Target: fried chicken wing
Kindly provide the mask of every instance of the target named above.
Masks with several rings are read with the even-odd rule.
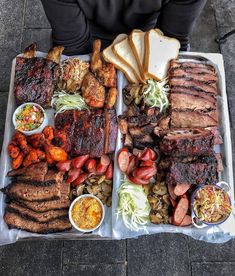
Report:
[[[61,55],[64,49],[64,47],[60,46],[55,46],[57,47],[53,47],[52,50],[51,48],[46,57],[46,59],[54,62],[58,64],[60,63]]]
[[[42,133],[38,134],[34,134],[30,136],[27,137],[27,140],[30,145],[32,145],[32,147],[36,149],[36,148],[40,148],[43,144],[43,143],[45,140],[45,135]]]
[[[62,161],[64,161],[68,159],[68,154],[63,149],[52,145],[46,142],[44,145],[45,151],[49,153],[49,157],[51,157],[51,159],[57,162]]]
[[[54,130],[52,126],[46,126],[43,131],[42,133],[44,134],[46,139],[48,143],[52,143],[51,142],[54,138]]]
[[[26,148],[27,147],[27,143],[26,136],[20,132],[18,130],[16,133],[15,131],[14,137],[13,135],[12,141],[18,145],[22,150]]]
[[[66,132],[66,128],[65,127],[63,131],[56,131],[55,138],[55,142],[57,147],[58,146],[63,149],[67,152],[70,152],[71,149],[70,140]]]
[[[39,161],[37,153],[38,152],[34,149],[32,149],[26,156],[24,159],[23,164],[23,166],[27,167],[31,165],[31,164],[38,163]]]
[[[85,101],[88,106],[97,108],[101,108],[104,106],[105,96],[105,90],[104,86],[102,86],[92,73],[91,74],[90,72],[85,75],[82,86],[82,95]]]
[[[17,156],[18,156],[20,152],[20,148],[12,143],[11,142],[8,146],[8,152],[11,158],[17,158]]]
[[[23,153],[21,151],[16,158],[12,159],[12,169],[14,170],[18,169],[21,165],[23,161],[24,157]]]

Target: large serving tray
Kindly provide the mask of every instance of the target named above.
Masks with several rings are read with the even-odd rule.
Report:
[[[0,192],[0,245],[13,242],[19,239],[35,238],[72,239],[102,239],[111,238],[115,239],[130,238],[149,233],[150,234],[165,232],[183,233],[191,236],[195,238],[212,242],[222,242],[226,241],[235,235],[235,220],[233,215],[220,227],[213,227],[201,229],[197,229],[194,227],[178,227],[170,225],[159,225],[149,224],[146,229],[138,232],[131,231],[124,226],[121,217],[117,217],[116,212],[118,201],[118,195],[117,191],[120,185],[122,176],[117,166],[116,157],[118,151],[122,146],[120,130],[118,134],[116,147],[114,169],[113,194],[113,199],[112,208],[106,208],[106,215],[105,220],[101,227],[96,231],[90,234],[85,235],[73,230],[68,232],[54,234],[42,235],[34,234],[15,229],[9,230],[3,219],[5,207],[5,196]],[[231,189],[230,194],[233,205],[233,212],[234,214],[234,186],[233,179],[232,154],[229,117],[226,91],[224,67],[222,55],[218,54],[190,53],[181,53],[179,58],[181,61],[186,60],[200,61],[212,64],[216,69],[219,79],[218,86],[219,94],[218,99],[220,115],[220,130],[223,138],[224,144],[218,149],[222,155],[224,166],[224,171],[219,178],[228,182]],[[11,79],[8,100],[4,138],[1,156],[0,173],[0,189],[9,183],[9,179],[5,176],[11,168],[10,163],[10,159],[7,152],[7,146],[10,141],[14,131],[12,120],[12,115],[16,107],[13,93],[15,69],[15,58],[12,63]],[[118,71],[118,88],[119,94],[117,100],[116,107],[117,115],[121,115],[125,107],[122,98],[122,89],[127,83],[127,81],[122,73]],[[47,111],[50,120],[50,124],[54,124],[53,109]],[[79,56],[84,60],[89,60],[89,55]],[[45,53],[37,52],[37,56],[44,56]],[[66,56],[62,56],[62,59],[66,59]]]

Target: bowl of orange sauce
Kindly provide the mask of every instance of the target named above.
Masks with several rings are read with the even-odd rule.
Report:
[[[104,206],[100,199],[93,195],[89,194],[85,194],[78,197],[74,200],[70,206],[69,211],[69,218],[71,223],[76,230],[83,232],[91,232],[99,228],[103,221],[104,220],[105,212]]]

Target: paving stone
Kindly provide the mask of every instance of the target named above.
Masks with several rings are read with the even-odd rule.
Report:
[[[13,1],[5,0],[1,0],[0,3],[0,48],[1,52],[0,65],[0,91],[8,91],[10,73],[11,61],[14,56],[20,51],[21,38],[23,21],[24,0]]]
[[[191,261],[196,262],[203,262],[218,261],[220,262],[225,261],[229,262],[231,261],[235,261],[235,253],[234,255],[235,249],[235,240],[228,241],[227,243],[217,244],[207,243],[202,241],[198,241],[191,238],[189,238],[189,245],[190,255]]]
[[[122,276],[126,275],[126,268],[125,264],[93,264],[89,265],[67,265],[63,267],[63,275],[66,276],[76,276],[80,275],[85,276],[101,276],[99,275],[106,276],[111,276],[109,275],[116,276]]]
[[[233,262],[218,262],[200,263],[194,263],[193,261],[192,266],[192,276],[229,276],[234,275],[235,265],[235,263]]]
[[[103,240],[96,240],[90,241],[86,240],[81,240],[77,241],[65,241],[63,251],[63,264],[66,265],[86,264],[93,263],[91,264],[110,263],[118,263],[126,261],[126,242],[123,240],[117,241]]]
[[[186,275],[188,276],[190,272],[189,260],[188,243],[186,235],[176,234],[157,234],[159,235],[144,236],[134,239],[127,240],[127,257],[128,267],[127,271],[129,276],[146,275],[150,276],[151,275],[178,275],[182,276]]]
[[[24,27],[27,28],[50,28],[50,25],[46,17],[42,4],[40,0],[26,0],[25,16]]]
[[[54,276],[60,275],[61,269],[61,257],[62,241],[23,241],[13,244],[9,245],[0,247],[0,275],[5,276],[24,276],[30,275],[38,276],[45,275],[51,276],[56,275]]]
[[[24,29],[23,34],[22,48],[21,51],[22,51],[29,45],[34,42],[36,42],[38,51],[46,52],[50,49],[52,45],[51,34],[51,30],[49,29]]]
[[[216,18],[218,26],[223,27],[231,27],[235,28],[235,0],[214,0],[215,10]]]
[[[214,41],[217,36],[216,21],[215,19],[214,12],[213,0],[209,0],[203,10],[200,16],[197,20],[195,24],[193,32],[190,39],[191,47],[191,51],[202,52],[219,52],[218,44]]]
[[[1,110],[0,115],[0,151],[2,148],[3,137],[4,135],[5,121],[7,105],[8,96],[8,92],[0,92],[0,112]]]

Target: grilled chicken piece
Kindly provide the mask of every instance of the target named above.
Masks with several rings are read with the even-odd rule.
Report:
[[[36,56],[36,47],[37,47],[36,43],[34,43],[30,45],[25,49],[23,56],[25,58],[32,58]]]
[[[94,40],[93,45],[93,51],[91,57],[91,69],[93,73],[94,73],[98,70],[102,68],[103,64],[101,57],[101,51],[100,53],[101,47],[101,40],[97,39],[98,40]]]
[[[57,47],[52,48],[48,53],[46,57],[46,59],[54,62],[58,64],[60,63],[60,61],[61,55],[64,49],[65,48],[61,46],[57,46]]]
[[[104,86],[102,86],[92,73],[88,72],[85,76],[82,85],[82,95],[87,105],[91,107],[97,108],[101,108],[104,106],[105,98],[105,90]]]

